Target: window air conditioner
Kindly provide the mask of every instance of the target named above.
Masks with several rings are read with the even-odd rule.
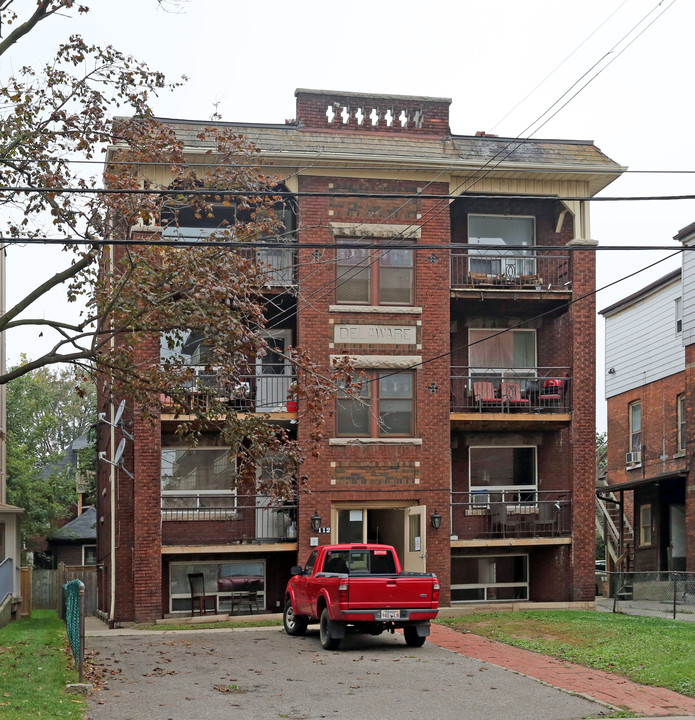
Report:
[[[641,451],[637,451],[633,452],[626,452],[626,464],[636,464],[641,462]]]

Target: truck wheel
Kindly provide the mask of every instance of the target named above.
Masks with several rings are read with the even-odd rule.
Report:
[[[287,634],[291,636],[300,636],[305,634],[308,624],[306,616],[299,616],[295,615],[291,600],[288,600],[285,605],[283,613],[283,625]]]
[[[407,646],[412,647],[420,647],[424,644],[426,640],[426,636],[420,636],[417,631],[417,628],[412,626],[406,626],[404,629],[404,635]]]
[[[340,644],[341,638],[335,638],[330,633],[330,618],[328,609],[324,607],[320,619],[319,628],[320,640],[322,647],[327,650],[332,650],[337,649]]]

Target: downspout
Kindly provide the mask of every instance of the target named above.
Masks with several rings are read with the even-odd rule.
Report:
[[[116,476],[116,470],[114,462],[115,456],[115,409],[112,397],[110,404],[110,447],[111,459],[109,480],[110,484],[110,541],[111,564],[110,581],[109,628],[113,629],[115,624],[116,576],[116,492],[115,488]],[[111,245],[109,261],[111,278],[114,272],[114,258],[115,246]],[[109,343],[111,351],[115,351],[115,339],[112,333]]]

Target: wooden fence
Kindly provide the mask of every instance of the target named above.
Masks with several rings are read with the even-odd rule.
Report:
[[[97,603],[97,577],[96,566],[92,565],[86,566],[67,566],[61,563],[57,569],[33,569],[31,576],[31,591],[32,605],[34,609],[56,609],[61,615],[62,589],[63,584],[74,579],[79,579],[85,584],[85,607],[86,615],[91,616],[96,615]]]

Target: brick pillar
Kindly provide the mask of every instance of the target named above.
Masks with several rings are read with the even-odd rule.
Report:
[[[686,518],[686,571],[695,573],[695,468],[692,462],[687,462],[688,458],[692,457],[695,446],[695,422],[691,421],[695,404],[695,344],[685,346],[685,369],[686,413],[686,464],[690,469],[685,488]]]
[[[595,337],[595,254],[593,250],[572,250],[571,259],[573,290],[573,299],[583,298],[572,305],[569,312],[572,354],[572,421],[570,431],[571,474],[573,490],[573,502],[572,601],[585,601],[594,599],[595,507],[595,404],[596,400],[595,367],[596,346]],[[568,247],[595,246],[597,242],[590,240],[574,240],[568,243]]]

